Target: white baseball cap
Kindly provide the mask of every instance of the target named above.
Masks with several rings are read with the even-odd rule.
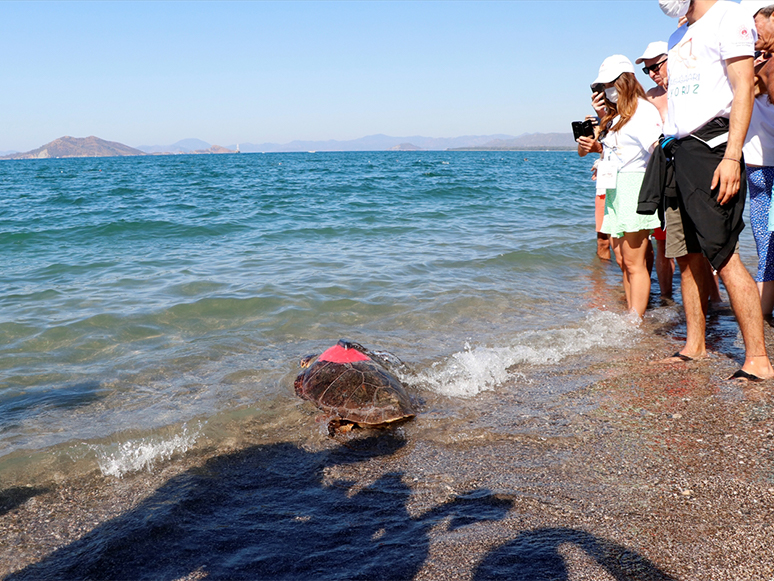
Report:
[[[668,54],[668,43],[664,41],[656,41],[650,43],[646,48],[643,54],[635,60],[635,64],[640,64],[645,60]]]
[[[634,67],[630,60],[625,55],[612,55],[604,60],[599,70],[597,78],[593,81],[592,86],[601,83],[609,83],[614,81],[624,72],[635,73]]]
[[[757,13],[757,12],[766,7],[774,4],[774,0],[741,0],[740,5],[749,15],[754,17]]]

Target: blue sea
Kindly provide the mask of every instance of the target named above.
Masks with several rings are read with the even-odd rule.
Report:
[[[419,403],[420,418],[449,419],[486,411],[476,407],[485,392],[518,389],[519,383],[548,371],[570,373],[614,350],[635,349],[651,327],[680,324],[679,304],[660,302],[655,276],[650,311],[640,326],[626,316],[618,268],[596,258],[591,162],[570,151],[530,152],[376,152],[210,155],[8,161],[0,164],[0,475],[3,485],[33,485],[55,478],[94,472],[112,479],[150,469],[192,450],[237,449],[247,429],[277,443],[306,432],[324,438],[325,429],[312,405],[295,397],[292,385],[302,356],[323,351],[342,337],[397,355],[411,369],[401,377]],[[755,253],[748,228],[742,244],[746,263],[751,264]],[[529,414],[542,405],[535,399],[516,411]]]

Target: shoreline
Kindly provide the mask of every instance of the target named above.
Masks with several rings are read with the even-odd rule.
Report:
[[[108,578],[120,569],[124,578],[295,577],[314,574],[319,578],[357,577],[366,562],[370,578],[394,578],[394,558],[404,556],[399,578],[429,579],[544,578],[581,579],[768,579],[774,575],[774,561],[760,556],[774,554],[774,390],[770,382],[743,387],[723,380],[740,365],[733,357],[714,353],[707,361],[653,366],[650,361],[672,353],[676,344],[674,328],[648,332],[634,349],[612,350],[597,361],[582,360],[553,371],[524,369],[524,376],[483,394],[464,411],[444,411],[442,400],[396,433],[369,439],[365,434],[342,445],[303,424],[288,426],[280,441],[265,441],[257,421],[239,449],[199,452],[168,461],[151,472],[138,472],[119,479],[94,475],[28,490],[3,491],[0,504],[0,575],[12,579],[97,576]],[[344,525],[349,518],[347,545],[361,552],[334,565],[325,559],[293,562],[296,569],[261,575],[255,560],[240,568],[233,564],[236,547],[207,551],[203,531],[221,530],[231,544],[258,552],[274,567],[282,560],[257,532],[269,523],[279,539],[294,539],[302,553],[336,551],[341,543],[310,532]],[[537,410],[533,416],[513,417],[525,404]],[[774,329],[766,327],[767,348],[774,353]],[[553,392],[551,402],[532,400]],[[250,515],[242,525],[236,515]]]

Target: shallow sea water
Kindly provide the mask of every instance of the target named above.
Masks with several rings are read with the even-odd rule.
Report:
[[[551,364],[601,349],[631,345],[641,332],[622,318],[617,269],[600,267],[593,255],[593,188],[588,176],[590,162],[567,152],[375,152],[46,160],[5,163],[0,167],[5,211],[0,221],[0,289],[0,467],[27,454],[63,450],[73,458],[93,456],[109,474],[129,469],[188,447],[214,415],[288,407],[299,357],[323,350],[342,336],[397,355],[415,371],[407,380],[416,390],[466,400],[502,384],[522,366]],[[131,434],[165,434],[147,441]],[[654,317],[669,320],[674,312],[655,312]]]
[[[17,490],[86,477],[98,495],[120,487],[122,480],[147,473],[149,480],[175,464],[198,458],[202,467],[174,476],[134,509],[56,557],[54,571],[103,571],[108,561],[153,578],[177,578],[203,570],[211,577],[337,577],[337,572],[317,570],[320,562],[338,561],[349,578],[397,578],[389,563],[404,563],[399,579],[416,572],[428,553],[429,531],[441,522],[454,527],[502,520],[511,506],[501,493],[519,486],[518,473],[562,468],[572,475],[561,494],[591,495],[583,486],[587,465],[571,451],[598,429],[582,419],[600,404],[587,388],[610,373],[603,364],[642,358],[684,334],[678,303],[660,302],[654,276],[650,312],[639,326],[626,316],[618,268],[594,258],[592,162],[569,152],[373,152],[369,153],[271,154],[23,161],[0,164],[0,425],[0,489]],[[402,377],[419,406],[419,417],[388,436],[332,442],[313,405],[295,398],[292,386],[301,356],[325,350],[341,337],[393,353],[409,365]],[[710,348],[738,358],[741,351],[733,318],[723,312],[710,318]],[[464,457],[492,446],[494,490],[482,489]],[[754,250],[748,228],[742,238],[742,257],[751,268]],[[317,545],[306,537],[319,532],[341,541]],[[153,539],[176,555],[177,562],[165,562]],[[105,558],[88,560],[107,535]],[[135,530],[147,540],[125,544],[127,532]],[[576,531],[567,542],[594,543]],[[298,555],[289,560],[287,550],[295,541]],[[167,528],[174,522],[188,523],[178,531]],[[345,555],[354,542],[363,550]],[[404,548],[417,547],[409,559]]]

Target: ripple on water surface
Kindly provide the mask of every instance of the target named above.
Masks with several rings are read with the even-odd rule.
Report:
[[[243,408],[274,409],[276,402],[293,401],[292,384],[298,358],[345,337],[396,353],[416,368],[410,380],[418,390],[451,398],[472,398],[503,383],[519,366],[549,364],[612,344],[620,322],[595,313],[604,303],[616,310],[620,296],[603,288],[619,277],[611,270],[588,268],[593,255],[593,184],[587,180],[590,161],[564,152],[371,152],[52,160],[5,164],[3,200],[9,209],[2,217],[0,292],[0,392],[0,413],[13,413],[13,426],[0,441],[0,454],[104,438],[131,429],[156,430]]]

